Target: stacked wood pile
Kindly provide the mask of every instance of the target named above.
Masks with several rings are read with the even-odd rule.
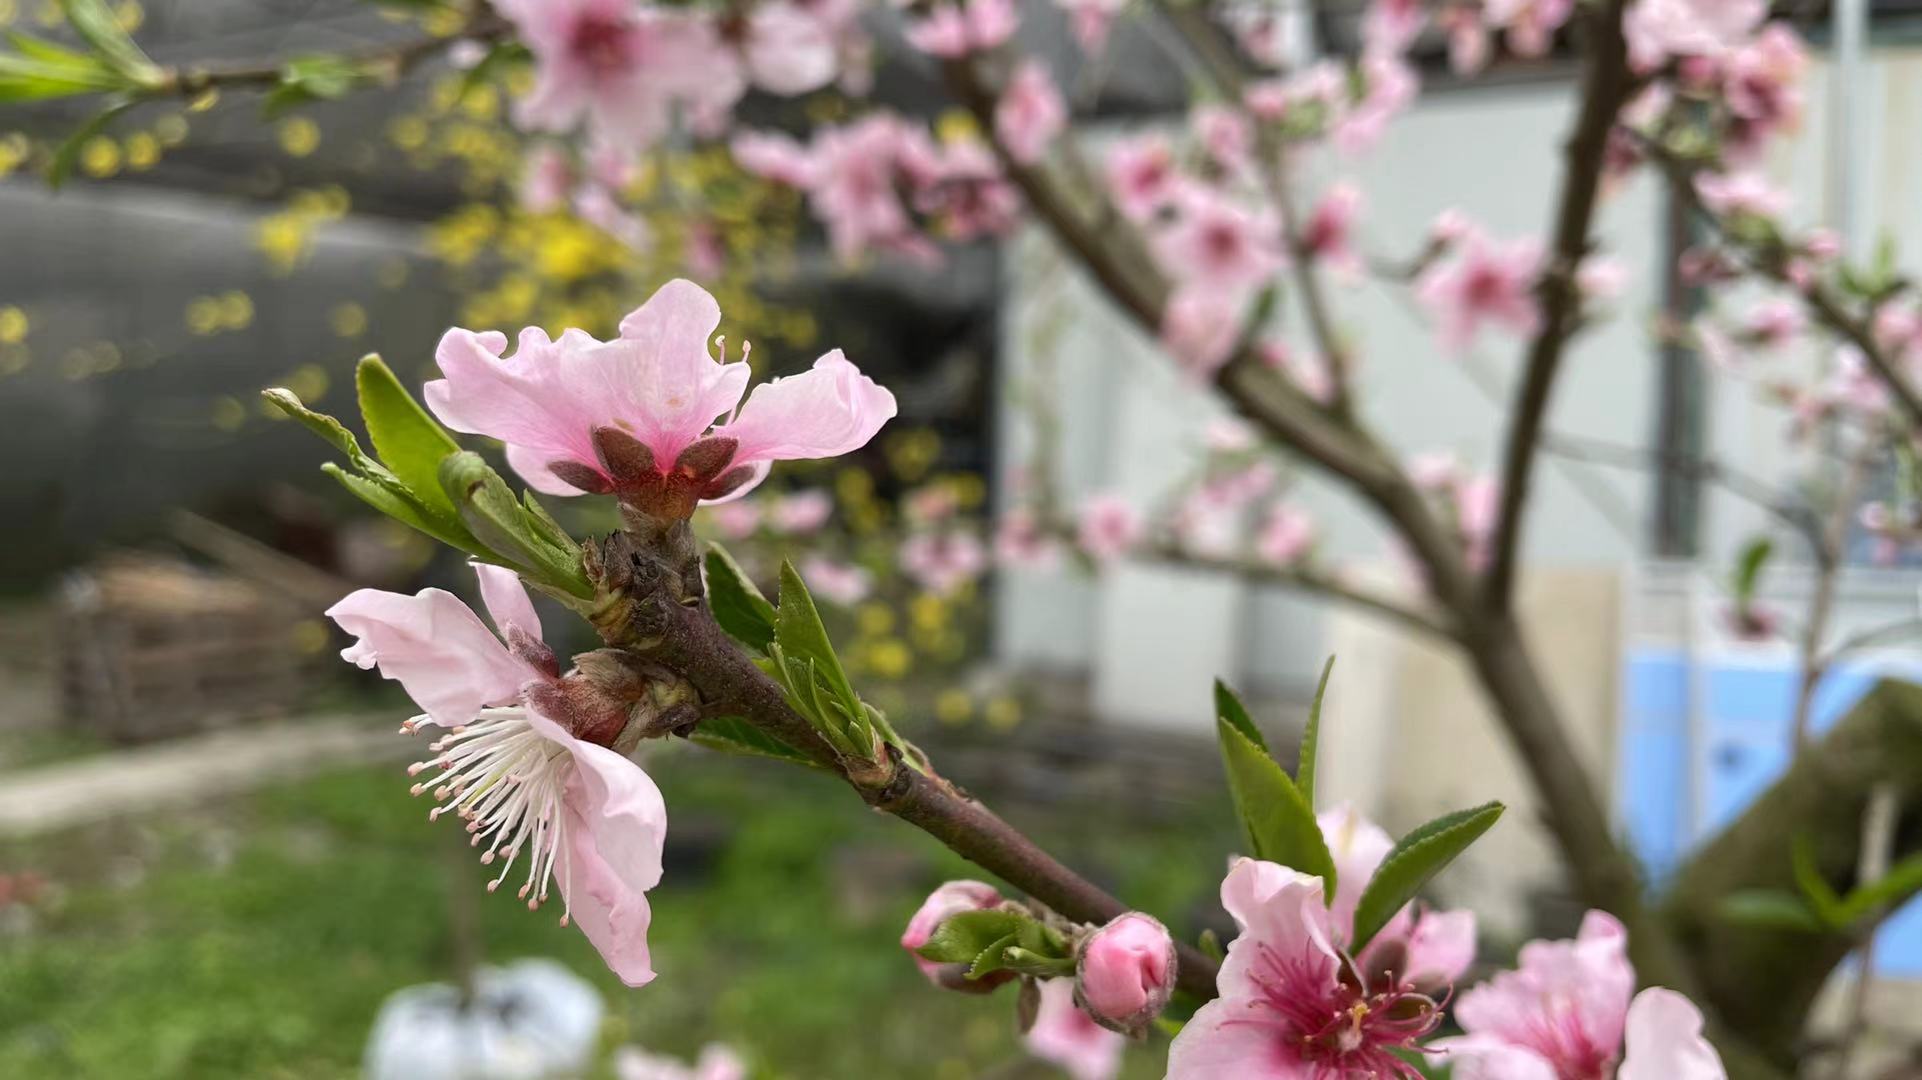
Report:
[[[145,741],[286,714],[311,692],[326,633],[308,606],[280,592],[164,555],[127,554],[112,556],[69,578],[60,596],[57,638],[63,704],[71,722],[117,742]]]

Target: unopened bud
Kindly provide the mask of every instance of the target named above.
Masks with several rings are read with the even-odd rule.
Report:
[[[662,667],[620,650],[600,649],[574,657],[575,668],[559,679],[531,684],[525,690],[528,702],[540,713],[562,725],[577,738],[628,754],[643,739],[679,733],[692,728],[700,718],[698,694],[689,683]]]
[[[921,956],[918,951],[930,941],[943,923],[956,914],[994,908],[1003,903],[1003,897],[993,886],[974,880],[948,881],[931,893],[911,919],[900,940],[926,978],[937,987],[971,993],[987,993],[1016,977],[1014,972],[998,972],[979,979],[968,979],[967,965],[958,963],[940,963]]]
[[[1104,1027],[1130,1034],[1140,1031],[1166,1008],[1174,984],[1177,960],[1173,940],[1161,922],[1137,911],[1120,915],[1085,939],[1078,952],[1074,997],[1082,1009]]]

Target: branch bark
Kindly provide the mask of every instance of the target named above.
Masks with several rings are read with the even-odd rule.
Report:
[[[1589,36],[1578,120],[1566,148],[1567,163],[1557,206],[1551,250],[1538,290],[1542,324],[1531,344],[1512,408],[1501,476],[1501,501],[1484,588],[1484,606],[1497,612],[1506,608],[1512,594],[1534,461],[1556,378],[1580,314],[1581,296],[1576,277],[1581,262],[1591,250],[1591,232],[1609,138],[1633,88],[1622,30],[1623,1],[1611,0],[1582,20]]]
[[[1824,738],[1800,753],[1787,773],[1746,812],[1683,867],[1669,894],[1663,915],[1693,959],[1709,1001],[1726,1022],[1746,1033],[1780,1065],[1792,1062],[1803,1020],[1828,976],[1857,942],[1852,933],[1812,934],[1756,928],[1722,918],[1719,909],[1724,897],[1746,888],[1798,892],[1788,850],[1797,832],[1808,835],[1822,877],[1841,893],[1855,885],[1861,824],[1874,790],[1885,783],[1899,794],[1896,853],[1922,851],[1922,687],[1887,681],[1876,687]]]

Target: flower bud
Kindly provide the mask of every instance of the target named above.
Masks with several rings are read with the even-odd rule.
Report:
[[[966,912],[994,908],[1003,902],[1003,898],[993,886],[974,880],[958,880],[945,883],[931,893],[911,919],[901,938],[901,945],[910,952],[922,973],[936,986],[970,992],[986,992],[1003,984],[1013,973],[998,973],[979,980],[967,980],[964,965],[934,962],[919,955],[918,950],[928,943],[942,924],[950,917]]]
[[[1082,1009],[1103,1026],[1125,1033],[1139,1032],[1165,1008],[1173,987],[1177,960],[1174,943],[1165,926],[1150,916],[1134,911],[1117,917],[1085,939],[1078,951],[1075,996]]]

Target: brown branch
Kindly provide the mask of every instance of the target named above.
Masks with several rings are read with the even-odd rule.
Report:
[[[1455,639],[1456,629],[1447,613],[1410,606],[1392,597],[1346,585],[1331,575],[1306,566],[1279,566],[1241,558],[1214,558],[1190,552],[1173,543],[1152,544],[1137,554],[1164,564],[1231,574],[1251,583],[1274,585],[1324,597],[1380,616],[1423,634],[1445,639]]]
[[[1503,611],[1509,603],[1518,562],[1533,463],[1554,385],[1568,344],[1579,325],[1581,295],[1575,275],[1591,248],[1590,236],[1611,131],[1633,88],[1622,30],[1623,0],[1611,0],[1583,19],[1589,36],[1578,120],[1566,147],[1566,162],[1548,261],[1538,288],[1542,323],[1529,349],[1512,410],[1501,476],[1501,500],[1484,589],[1484,605],[1491,611]]]
[[[897,755],[876,763],[848,763],[839,758],[805,718],[788,704],[784,691],[716,623],[698,591],[698,571],[690,572],[691,537],[684,522],[651,540],[624,535],[612,539],[598,564],[612,567],[616,598],[591,619],[608,644],[645,656],[686,679],[699,692],[710,713],[737,715],[846,780],[868,805],[918,827],[959,854],[1072,921],[1101,924],[1131,909],[1051,856],[1030,839],[939,775],[907,766]],[[1178,944],[1180,987],[1203,1000],[1216,996],[1217,964],[1194,948]]]
[[[493,41],[506,37],[511,25],[484,6],[458,35],[430,35],[338,57],[367,75],[396,81],[419,64],[448,49],[458,41]],[[182,64],[163,68],[162,78],[152,87],[141,90],[144,95],[194,97],[215,89],[270,90],[283,82],[291,57],[277,60],[221,65]]]

